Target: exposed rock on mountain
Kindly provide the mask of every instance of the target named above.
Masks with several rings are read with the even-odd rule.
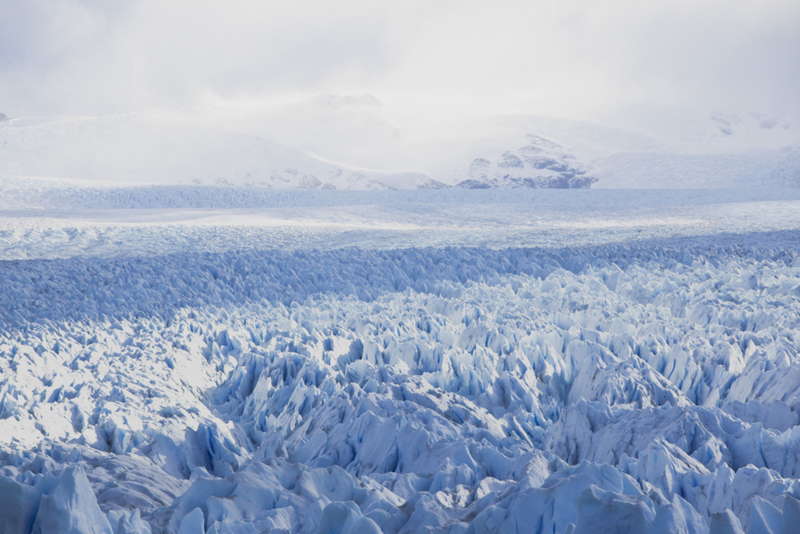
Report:
[[[495,162],[482,158],[476,158],[469,166],[469,179],[459,182],[458,187],[471,189],[492,188],[540,188],[563,189],[589,188],[597,179],[585,175],[589,170],[560,145],[534,134],[528,134],[529,143],[514,152],[507,151],[502,154],[500,160]]]

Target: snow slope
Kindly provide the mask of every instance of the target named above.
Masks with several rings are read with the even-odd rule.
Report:
[[[639,120],[625,119],[625,113],[593,116],[594,122],[532,114],[484,115],[472,109],[447,112],[447,105],[387,106],[370,95],[350,96],[325,95],[299,102],[155,111],[98,117],[13,117],[0,123],[0,176],[17,180],[30,177],[169,185],[243,186],[261,189],[326,189],[369,190],[442,188],[458,186],[470,188],[608,188],[703,189],[771,187],[794,188],[800,186],[800,131],[793,118],[762,115],[664,109],[630,114]]]
[[[272,189],[413,189],[441,186],[422,173],[411,171],[375,170],[323,160],[306,152],[254,134],[224,128],[197,114],[174,112],[153,112],[103,117],[18,118],[0,123],[0,173],[19,179],[23,177],[50,177],[118,183],[235,185]]]

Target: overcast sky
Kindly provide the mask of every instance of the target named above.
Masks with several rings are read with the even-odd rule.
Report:
[[[800,89],[800,3],[796,0],[747,0],[437,1],[205,1],[1,0],[0,5],[0,110],[20,115],[95,114],[229,102],[287,99],[322,93],[371,93],[379,97],[460,99],[466,102],[517,101],[553,98],[583,106],[628,102],[694,104],[778,113],[798,110]]]

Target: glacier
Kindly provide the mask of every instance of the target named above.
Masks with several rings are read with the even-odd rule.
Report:
[[[151,205],[148,189],[101,190],[59,189],[49,205],[0,211],[0,295],[0,532],[207,533],[599,533],[793,533],[800,521],[800,240],[796,192],[544,192],[460,191],[346,195],[288,194],[261,206],[206,206],[219,198],[204,188],[188,189],[193,206]],[[492,236],[494,246],[469,246]],[[64,197],[72,202],[70,209],[56,209]],[[133,209],[117,209],[125,197]]]

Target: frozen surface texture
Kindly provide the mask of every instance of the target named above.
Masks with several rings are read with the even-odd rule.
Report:
[[[368,204],[269,208],[266,214],[281,224],[267,224],[254,212],[207,213],[202,217],[159,210],[129,212],[4,212],[5,245],[0,280],[0,532],[211,533],[297,532],[302,533],[794,533],[800,523],[800,252],[793,198],[730,202],[685,196],[681,202],[651,200],[646,212],[620,205],[618,221],[633,220],[631,228],[602,226],[604,193],[592,192],[583,208],[561,209],[554,195],[538,211],[522,202],[488,203],[473,210],[461,200],[433,204],[397,203],[391,208],[420,216],[402,228]],[[751,214],[751,234],[736,234],[741,218],[712,222],[713,210]],[[536,228],[520,229],[535,217],[564,224],[549,227],[548,242],[536,241]],[[679,221],[693,208],[711,226],[654,224],[655,219]],[[496,248],[466,246],[470,234],[490,236],[494,231],[502,244]],[[170,233],[194,241],[169,247],[159,240]],[[449,219],[451,234],[425,228]],[[47,231],[62,253],[48,255]],[[298,224],[295,209],[312,213]]]

